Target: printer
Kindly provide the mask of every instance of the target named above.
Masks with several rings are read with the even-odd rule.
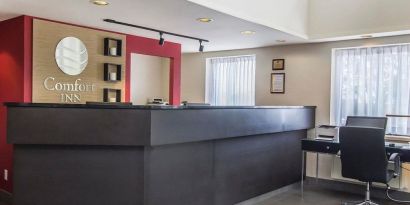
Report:
[[[338,126],[330,125],[320,125],[315,128],[315,139],[320,140],[334,141],[338,141],[339,139],[339,128]]]
[[[152,106],[162,106],[169,105],[168,101],[167,103],[163,98],[149,98],[147,102],[147,105]]]

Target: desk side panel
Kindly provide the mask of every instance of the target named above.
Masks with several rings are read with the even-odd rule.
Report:
[[[147,147],[146,152],[146,190],[145,205],[179,205],[184,204],[207,205],[221,205],[234,204],[300,181],[301,159],[301,139],[307,136],[306,130],[257,135],[225,139]]]

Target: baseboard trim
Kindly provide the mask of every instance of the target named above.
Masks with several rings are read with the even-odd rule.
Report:
[[[305,181],[305,188],[313,188],[311,189],[317,188],[328,189],[330,190],[343,192],[360,195],[364,196],[366,187],[363,185],[355,183],[351,183],[333,180],[325,179],[318,179],[311,177],[306,177]],[[386,192],[386,188],[376,187],[372,187],[371,192],[371,197],[382,199],[387,199]],[[392,190],[388,192],[396,199],[403,200],[410,200],[410,193],[396,190]]]
[[[12,194],[9,192],[5,190],[1,189],[0,190],[0,202],[5,203],[9,205],[13,204],[12,203]]]

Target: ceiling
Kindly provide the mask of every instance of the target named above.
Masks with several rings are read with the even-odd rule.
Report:
[[[308,42],[303,38],[294,36],[278,30],[247,21],[183,0],[109,0],[110,6],[98,6],[94,5],[87,0],[70,0],[66,1],[56,0],[0,0],[0,21],[21,15],[27,15],[81,25],[115,31],[135,35],[153,38],[159,38],[158,33],[103,22],[102,19],[108,18],[120,21],[139,25],[181,34],[188,35],[210,40],[210,42],[205,44],[205,51],[214,51],[251,48],[268,46],[280,44],[276,40],[286,40],[286,44],[299,43]],[[185,53],[198,51],[199,45],[197,41],[164,35],[164,39],[182,44],[182,51]],[[209,17],[215,20],[210,23],[201,23],[195,20],[201,17]],[[256,34],[247,36],[240,33],[245,30],[249,30],[256,31]]]

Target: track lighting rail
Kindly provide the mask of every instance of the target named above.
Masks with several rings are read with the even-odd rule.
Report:
[[[200,49],[198,49],[202,52],[204,47],[202,44],[202,42],[209,42],[209,40],[199,38],[190,36],[184,35],[179,34],[165,31],[147,27],[141,26],[123,22],[121,22],[111,19],[103,19],[103,21],[110,23],[112,23],[127,26],[142,29],[151,31],[159,33],[162,40],[160,40],[160,42],[161,46],[163,44],[163,40],[162,35],[165,34],[179,37],[184,38],[195,40],[199,41],[200,45]],[[161,43],[162,41],[162,44]]]

